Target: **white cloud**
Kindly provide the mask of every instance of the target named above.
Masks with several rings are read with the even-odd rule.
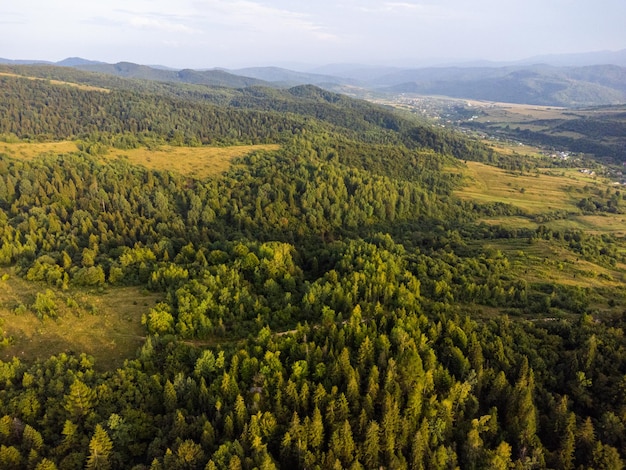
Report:
[[[440,5],[435,5],[420,3],[393,1],[388,2],[376,3],[375,5],[369,6],[358,5],[356,8],[360,11],[366,13],[372,13],[379,14],[384,13],[397,15],[418,14],[421,16],[437,16],[448,15],[450,12]]]
[[[147,16],[134,16],[127,21],[131,26],[144,29],[153,30],[171,33],[183,33],[192,34],[198,32],[193,28],[181,23],[166,20]]]
[[[387,2],[383,5],[388,8],[393,10],[398,9],[407,10],[405,9],[413,10],[417,10],[423,8],[423,6],[422,5],[404,2]]]
[[[25,24],[27,21],[26,17],[22,14],[17,12],[7,11],[0,11],[0,24]]]
[[[272,34],[290,32],[294,34],[309,34],[318,39],[333,39],[338,37],[322,25],[314,21],[309,15],[291,10],[273,7],[257,2],[246,0],[227,1],[223,0],[203,0],[194,4],[199,13],[216,22],[249,31]]]

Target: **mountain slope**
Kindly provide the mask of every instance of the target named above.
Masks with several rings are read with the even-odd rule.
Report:
[[[348,79],[326,74],[322,74],[298,72],[278,67],[251,67],[228,71],[241,76],[250,77],[281,85],[290,86],[306,84],[319,85],[332,85],[357,84],[357,80]]]
[[[236,88],[256,85],[269,84],[261,80],[234,75],[222,70],[196,71],[189,69],[185,69],[181,71],[162,69],[126,62],[122,62],[115,64],[91,64],[77,65],[74,67],[83,70],[108,74],[126,78],[130,78],[168,82],[195,84],[229,87]]]

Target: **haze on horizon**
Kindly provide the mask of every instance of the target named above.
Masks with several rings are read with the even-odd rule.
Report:
[[[622,0],[604,0],[600,2],[588,0],[435,0],[320,0],[313,2],[305,0],[115,0],[88,2],[72,0],[22,0],[18,2],[4,2],[0,7],[0,57],[12,59],[32,59],[56,61],[73,56],[113,63],[123,61],[183,68],[238,67],[262,65],[292,65],[312,66],[333,63],[355,63],[410,66],[434,59],[512,61],[540,55],[625,49],[626,45],[623,22],[626,17],[626,3]]]

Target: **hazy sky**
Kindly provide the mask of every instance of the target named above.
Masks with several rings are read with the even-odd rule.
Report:
[[[254,65],[284,65],[297,63],[318,65],[340,62],[378,64],[413,65],[422,60],[435,58],[458,59],[514,60],[544,54],[626,49],[626,0],[618,0],[252,0],[3,0],[0,4],[0,57],[12,59],[39,59],[56,61],[73,55],[108,62],[128,61],[184,68],[235,67]]]

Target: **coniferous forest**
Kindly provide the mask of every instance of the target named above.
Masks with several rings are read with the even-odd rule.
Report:
[[[115,291],[129,285],[160,296],[142,313],[143,345],[119,367],[108,367],[82,351],[67,349],[31,361],[7,356],[0,362],[0,469],[340,469],[621,469],[626,455],[626,292],[623,287],[581,286],[550,277],[529,278],[523,257],[490,247],[494,242],[515,240],[523,246],[554,246],[583,262],[626,274],[626,244],[618,235],[562,228],[514,228],[480,222],[485,216],[522,216],[515,205],[457,198],[466,161],[477,161],[515,172],[559,163],[500,154],[478,142],[381,107],[305,85],[285,90],[256,87],[233,89],[133,81],[51,67],[3,67],[0,77],[0,134],[4,142],[75,141],[77,151],[24,158],[0,153],[0,288],[14,276],[38,287],[31,305],[1,305],[9,314],[0,317],[0,353],[12,348],[11,321],[17,315],[37,315],[43,329],[57,318],[60,293],[86,291],[115,297]],[[279,151],[258,150],[233,161],[228,171],[204,179],[143,166],[115,156],[116,149],[222,146],[239,144],[279,144]],[[609,189],[586,200],[595,214],[622,213],[623,195]],[[558,260],[544,259],[547,271],[559,271]]]

